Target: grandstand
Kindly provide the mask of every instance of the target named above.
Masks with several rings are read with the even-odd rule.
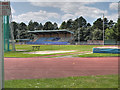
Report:
[[[33,40],[29,42],[26,43],[29,44],[35,44],[38,45],[36,44],[45,45],[67,45],[71,44],[71,41],[72,43],[74,33],[68,30],[37,30],[35,31],[30,31],[28,32],[35,35],[35,36]]]

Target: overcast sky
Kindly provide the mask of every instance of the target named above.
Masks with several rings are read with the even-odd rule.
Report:
[[[19,23],[21,22],[25,22],[26,24],[31,20],[36,21],[43,24],[48,21],[55,22],[59,25],[64,21],[68,20],[69,19],[73,19],[73,20],[81,16],[83,16],[88,22],[92,24],[97,18],[102,18],[103,12],[105,16],[106,17],[110,20],[112,20],[116,22],[118,17],[118,3],[116,2],[83,2],[85,3],[81,2],[34,2],[31,0],[30,0],[26,2],[11,2],[12,11],[13,21],[15,21]]]

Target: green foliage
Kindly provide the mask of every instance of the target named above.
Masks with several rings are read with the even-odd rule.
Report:
[[[33,31],[34,31],[34,25],[32,19],[28,24],[28,30]]]
[[[97,29],[94,29],[93,33],[92,31],[92,40],[102,40],[103,38],[103,32],[99,29],[95,28]]]
[[[41,24],[40,22],[38,29],[38,30],[42,30],[43,28],[42,22]]]
[[[17,39],[26,39],[28,36],[27,30],[28,32],[27,27],[27,25],[26,24],[22,22],[22,24],[21,22],[18,26],[18,28],[19,32],[18,30],[19,34],[18,32],[19,38]]]
[[[63,22],[62,23],[60,27],[60,29],[66,29],[67,27],[67,25],[65,21]]]
[[[116,23],[113,27],[109,29],[108,27],[105,31],[105,38],[108,40],[112,40],[110,39],[114,40],[119,41],[119,36],[120,38],[119,34],[118,23]]]
[[[96,29],[97,28],[101,30],[103,29],[103,20],[100,18],[98,18],[93,24],[93,28]]]
[[[103,19],[99,18],[95,21],[94,20],[92,27],[90,23],[87,23],[87,20],[81,16],[80,17],[75,19],[75,20],[70,19],[66,21],[63,21],[59,28],[60,29],[66,29],[71,31],[74,32],[74,40],[77,41],[78,41],[78,37],[80,33],[80,41],[95,40],[103,40],[103,35],[102,37],[103,29]],[[32,39],[35,37],[31,34],[26,32],[29,30],[31,31],[38,30],[57,30],[58,28],[58,26],[56,22],[53,23],[53,25],[51,21],[46,22],[43,26],[41,22],[40,25],[38,22],[34,22],[31,20],[28,24],[27,26],[26,24],[22,22],[19,24],[15,22],[11,22],[13,23],[14,30],[13,28],[14,38],[17,39]],[[109,20],[106,18],[104,18],[104,25],[105,35],[105,39],[110,40],[108,39],[113,39],[117,41],[119,41],[120,39],[120,34],[119,36],[120,28],[119,30],[120,24],[120,19],[118,19],[117,23],[113,22],[113,20]]]
[[[39,24],[38,22],[34,22],[33,24],[34,26],[34,30],[38,30]]]
[[[57,23],[54,23],[53,26],[54,26],[54,30],[57,30],[58,28],[58,27]]]
[[[18,23],[14,22],[12,22],[13,30],[14,35],[14,39],[18,39],[17,38],[18,30],[17,32],[18,27]]]
[[[53,30],[54,28],[54,24],[53,26],[52,22],[48,21],[49,22],[46,22],[43,28],[43,30]]]

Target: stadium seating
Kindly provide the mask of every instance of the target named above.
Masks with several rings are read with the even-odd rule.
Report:
[[[68,40],[69,41],[68,37],[67,39],[55,37],[46,38],[48,37],[41,37],[43,38],[39,38],[35,41],[29,42],[26,43],[29,44],[34,44],[38,45],[36,44],[47,45],[65,45],[69,44]]]

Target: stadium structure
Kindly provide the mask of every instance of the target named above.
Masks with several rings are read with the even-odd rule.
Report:
[[[35,38],[31,41],[26,43],[29,44],[33,44],[48,45],[67,45],[72,44],[74,36],[74,33],[68,30],[37,30],[33,31],[30,31],[28,32],[35,35]]]

